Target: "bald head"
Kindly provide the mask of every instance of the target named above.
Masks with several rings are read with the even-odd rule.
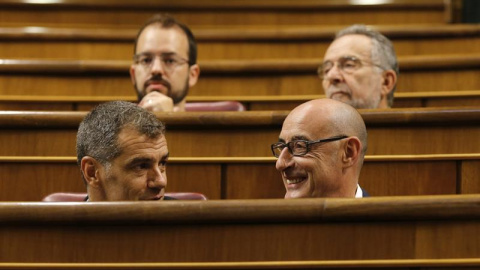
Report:
[[[350,105],[331,99],[319,99],[307,102],[293,109],[285,120],[279,138],[279,143],[272,145],[272,149],[278,158],[276,167],[281,173],[286,190],[285,198],[318,197],[355,197],[359,177],[367,145],[367,134],[364,122],[360,114]]]
[[[367,147],[367,133],[365,124],[362,117],[355,108],[345,103],[330,99],[316,99],[304,103],[293,109],[287,117],[284,124],[292,120],[295,121],[303,121],[311,123],[316,132],[320,135],[324,133],[328,136],[328,134],[343,134],[349,136],[356,136],[361,141],[362,145],[363,155],[366,151]]]

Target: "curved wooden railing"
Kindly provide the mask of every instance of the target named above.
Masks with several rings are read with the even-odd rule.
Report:
[[[148,224],[209,223],[273,223],[347,221],[351,222],[358,221],[426,220],[465,219],[475,219],[480,220],[480,195],[443,195],[439,196],[374,197],[361,199],[313,199],[291,200],[278,199],[264,200],[190,201],[166,202],[162,203],[154,202],[146,202],[139,204],[129,202],[65,203],[26,202],[20,203],[0,203],[0,225],[13,224],[75,224],[79,223],[100,225],[109,224],[119,225],[124,224]]]
[[[331,41],[337,31],[341,30],[343,26],[286,26],[280,29],[270,28],[253,29],[255,28],[239,29],[216,28],[208,29],[201,28],[193,30],[197,42],[212,41],[224,41],[228,42],[237,41],[268,41],[272,42],[279,41]],[[30,41],[99,41],[124,42],[132,43],[139,29],[105,29],[71,28],[39,27],[32,26],[30,27],[0,27],[0,40],[17,41],[25,40]],[[449,25],[440,24],[436,25],[409,25],[408,27],[392,25],[384,25],[370,26],[394,41],[404,38],[431,38],[478,37],[480,34],[480,26],[476,24],[459,24]]]
[[[480,121],[480,108],[476,107],[454,107],[450,108],[426,108],[404,109],[366,110],[359,110],[367,126],[378,126],[405,125],[409,126],[435,124],[443,126],[449,126],[461,124],[466,124],[477,125]],[[213,126],[220,127],[249,126],[280,127],[289,111],[246,111],[244,112],[193,112],[171,113],[156,113],[159,119],[165,123],[168,127],[186,127]],[[77,127],[87,112],[64,112],[0,111],[0,127],[5,128],[66,128]]]
[[[0,95],[0,109],[6,110],[25,111],[88,111],[98,104],[110,101],[121,100],[132,102],[137,102],[137,97],[133,95],[127,96],[60,96],[48,95],[44,96],[30,95]],[[459,106],[480,106],[480,90],[467,90],[463,91],[414,92],[400,92],[395,94],[394,108],[409,108],[432,107]],[[256,111],[290,110],[303,103],[313,99],[324,98],[324,95],[293,95],[271,96],[243,96],[233,95],[231,96],[187,96],[187,102],[213,102],[218,101],[233,100],[241,102],[248,110]]]

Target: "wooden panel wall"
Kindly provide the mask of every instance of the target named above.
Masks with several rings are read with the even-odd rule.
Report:
[[[463,194],[480,193],[477,180],[480,176],[480,171],[477,169],[480,157],[476,155],[431,155],[429,156],[367,156],[360,178],[360,185],[372,196],[432,195],[451,194]],[[280,174],[275,168],[275,158],[256,159],[252,158],[230,158],[226,157],[208,158],[178,158],[172,157],[169,163],[167,172],[168,180],[167,192],[199,192],[204,194],[210,199],[250,199],[283,198],[285,191]],[[38,158],[26,158],[2,157],[0,161],[0,201],[39,201],[47,195],[56,192],[86,192],[78,167],[75,163],[73,157],[61,159],[52,157]]]
[[[241,157],[262,157],[271,156],[270,145],[277,141],[281,128],[280,124],[266,128],[250,127],[237,128],[233,127],[229,130],[221,128],[207,128],[203,130],[191,129],[170,129],[167,122],[167,138],[169,150],[173,157],[216,157],[220,156]],[[451,127],[440,126],[388,127],[368,127],[369,138],[368,136],[369,147],[368,154],[376,155],[421,154],[476,153],[480,152],[480,142],[474,139],[480,137],[480,127],[465,124]],[[3,129],[0,133],[0,156],[75,156],[75,146],[76,128],[70,129]]]
[[[343,25],[361,22],[371,24],[396,24],[447,23],[448,7],[442,0],[430,0],[421,2],[408,0],[395,1],[384,4],[356,4],[349,1],[297,1],[293,3],[289,1],[247,1],[214,1],[201,2],[195,1],[138,1],[134,3],[127,1],[72,1],[66,0],[54,2],[29,2],[11,0],[2,2],[0,14],[0,23],[11,25],[34,25],[39,26],[52,25],[92,27],[105,26],[122,26],[137,27],[153,14],[160,12],[168,12],[188,25],[205,26],[226,25],[230,26],[259,25]]]
[[[240,29],[230,27],[214,28],[194,28],[193,31],[198,44],[198,58],[202,60],[223,59],[305,59],[322,57],[337,31],[344,27],[314,25],[306,26],[290,25],[279,28],[275,27],[244,28]],[[6,27],[0,28],[0,58],[37,59],[50,59],[131,60],[133,53],[133,45],[138,29],[120,28],[107,29],[40,27]],[[440,24],[438,25],[413,25],[408,27],[388,25],[381,25],[374,27],[393,41],[398,56],[466,53],[471,54],[480,53],[480,26],[459,24],[453,25]]]
[[[367,125],[369,155],[428,154],[443,154],[476,153],[480,152],[480,143],[477,139],[480,134],[478,123],[478,108],[456,108],[434,109],[425,108],[423,109],[394,109],[373,111],[369,110],[360,111]],[[283,121],[288,113],[286,110],[276,112],[222,112],[200,113],[189,112],[172,114],[168,113],[158,114],[159,119],[165,122],[167,127],[166,135],[170,152],[172,157],[264,157],[271,156],[270,145],[277,141]],[[0,156],[75,156],[75,138],[78,125],[86,112],[4,112],[0,112],[0,122],[3,128],[0,133]]]

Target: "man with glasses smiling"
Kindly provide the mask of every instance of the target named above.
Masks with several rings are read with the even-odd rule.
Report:
[[[341,197],[365,197],[365,192],[357,185],[367,146],[367,131],[361,115],[351,106],[341,102],[330,99],[319,99],[304,103],[292,110],[284,121],[278,142],[271,145],[272,154],[278,158],[276,168],[281,174],[286,191],[285,198]]]
[[[196,42],[190,29],[185,25],[179,22],[169,15],[156,15],[145,23],[138,33],[135,42],[133,62],[130,68],[130,76],[138,96],[139,106],[151,111],[184,111],[188,90],[196,84],[200,71],[197,61],[197,51]]]
[[[327,97],[344,102],[358,109],[390,108],[393,104],[394,94],[399,70],[395,52],[392,44],[390,40],[378,32],[369,28],[364,25],[353,25],[342,30],[337,33],[335,39],[326,51],[323,62],[318,69],[318,74],[320,78]]]

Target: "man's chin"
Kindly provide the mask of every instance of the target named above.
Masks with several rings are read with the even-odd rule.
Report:
[[[297,192],[293,192],[287,191],[287,193],[286,193],[284,198],[287,199],[294,199],[305,198],[309,198],[309,196],[307,196],[307,194]]]
[[[144,91],[146,94],[147,95],[151,93],[156,92],[166,96],[168,96],[168,94],[169,90],[165,88],[159,88],[153,87],[155,88],[147,88],[146,91]]]
[[[351,98],[350,95],[347,94],[343,92],[337,92],[330,95],[329,96],[330,99],[332,99],[343,102],[347,102],[352,99]]]

